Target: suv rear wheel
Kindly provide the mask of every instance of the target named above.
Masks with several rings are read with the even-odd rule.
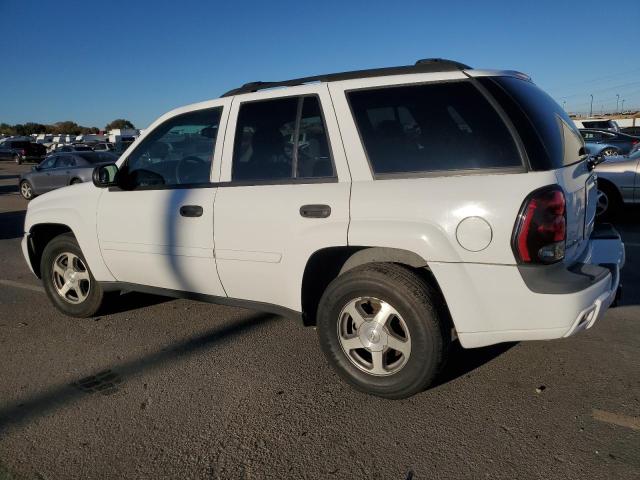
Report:
[[[100,285],[94,278],[90,271],[80,248],[74,236],[67,233],[56,237],[48,243],[44,250],[41,261],[42,280],[47,295],[56,308],[66,315],[83,318],[92,316],[100,309],[104,297],[104,293]]]
[[[431,384],[445,363],[450,341],[449,330],[439,316],[437,307],[438,295],[430,285],[408,269],[396,264],[379,263],[356,268],[341,275],[332,282],[322,296],[318,312],[318,332],[321,347],[330,364],[341,376],[358,390],[390,399],[405,398],[423,390]]]

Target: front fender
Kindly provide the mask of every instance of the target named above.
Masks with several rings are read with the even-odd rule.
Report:
[[[115,279],[105,264],[100,251],[97,235],[96,220],[96,212],[97,200],[102,192],[90,184],[81,184],[72,188],[62,188],[38,197],[30,202],[25,219],[24,231],[29,234],[35,226],[50,224],[67,226],[74,234],[92,272],[97,281],[114,281]]]

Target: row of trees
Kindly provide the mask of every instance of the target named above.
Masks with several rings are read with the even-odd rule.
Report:
[[[51,124],[43,124],[32,122],[28,122],[24,124],[20,124],[10,125],[6,123],[0,123],[0,134],[7,135],[14,135],[27,136],[32,134],[49,133],[54,133],[75,135],[95,133],[99,133],[100,130],[96,127],[87,127],[79,125],[72,121],[64,121]],[[124,119],[116,119],[105,126],[105,130],[135,128],[131,121]]]

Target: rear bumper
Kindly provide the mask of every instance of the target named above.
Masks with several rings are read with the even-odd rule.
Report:
[[[461,343],[465,348],[479,347],[502,342],[551,339],[567,337],[592,327],[597,322],[616,299],[620,284],[620,272],[625,262],[624,246],[618,233],[610,226],[605,229],[599,228],[591,236],[588,246],[579,263],[569,266],[561,264],[536,268],[535,272],[510,265],[458,264],[429,263],[429,265],[440,285],[450,310]]]

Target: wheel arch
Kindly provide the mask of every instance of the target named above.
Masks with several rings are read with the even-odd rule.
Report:
[[[404,249],[374,246],[346,246],[324,248],[313,253],[309,258],[304,270],[301,289],[302,318],[305,325],[310,326],[316,324],[316,314],[320,299],[328,286],[335,278],[359,266],[375,263],[393,263],[402,265],[413,271],[436,289],[440,296],[441,303],[448,312],[440,286],[429,268],[426,260],[414,252]]]
[[[40,223],[32,226],[29,231],[29,238],[27,246],[29,257],[33,271],[38,278],[41,278],[40,266],[43,252],[47,244],[54,238],[65,233],[70,233],[75,236],[73,230],[67,225],[59,223]]]
[[[614,182],[607,178],[600,176],[599,175],[597,179],[598,187],[600,187],[600,185],[605,186],[613,191],[617,196],[617,200],[622,203],[623,202],[623,198],[622,193],[619,188]]]

